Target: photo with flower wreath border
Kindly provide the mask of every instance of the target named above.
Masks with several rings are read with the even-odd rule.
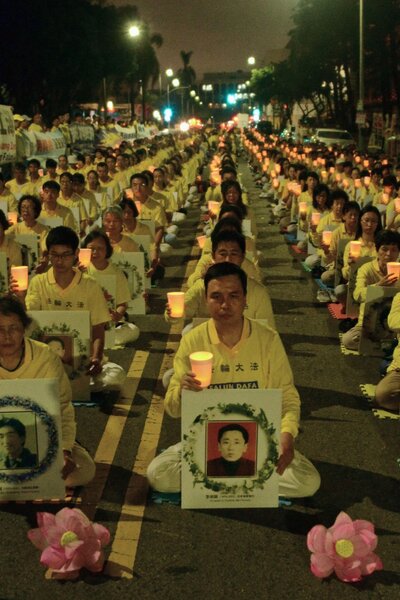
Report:
[[[281,415],[282,395],[281,390],[206,389],[199,393],[183,390],[182,395],[182,508],[229,508],[274,507],[278,506],[278,477],[276,469],[279,453],[279,438]],[[216,459],[217,444],[215,438],[221,426],[226,427],[231,425],[244,427],[248,433],[247,447],[242,449],[245,464],[239,464],[240,474],[228,464],[228,473],[222,472],[219,464],[210,471],[210,460]],[[254,463],[253,470],[250,463]]]
[[[129,303],[129,307],[137,314],[145,314],[145,301],[144,296],[145,288],[144,283],[145,277],[144,256],[144,252],[122,252],[113,254],[111,259],[114,264],[121,269],[127,278],[129,288],[131,295],[131,300]]]
[[[0,444],[0,501],[65,498],[65,486],[61,476],[63,463],[61,423],[58,380],[54,379],[19,379],[1,381],[0,412],[0,421],[13,425],[5,427],[3,433],[18,429],[18,435]],[[27,451],[18,455],[24,460],[17,461],[17,442]],[[11,464],[3,454],[8,453],[10,457],[13,451]],[[22,430],[18,423],[22,424]]]

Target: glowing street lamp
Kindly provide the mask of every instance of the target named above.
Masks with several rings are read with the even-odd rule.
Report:
[[[197,97],[196,96],[196,92],[195,90],[191,90],[190,92],[190,96],[193,98]]]
[[[256,64],[255,63],[256,61],[254,56],[249,56],[247,60],[248,64],[252,66]]]
[[[175,87],[179,87],[180,83],[179,79],[178,78],[174,78],[172,81],[172,85]]]
[[[130,27],[128,31],[130,37],[135,38],[139,36],[140,34],[140,30],[138,26],[136,25],[134,25]]]
[[[167,77],[173,77],[174,73],[172,69],[171,68],[167,68],[169,69],[166,69],[165,73]]]

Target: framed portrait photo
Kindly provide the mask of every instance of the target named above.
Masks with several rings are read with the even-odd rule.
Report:
[[[129,308],[133,311],[134,314],[145,314],[145,301],[144,297],[145,287],[144,256],[144,252],[115,252],[111,258],[112,262],[118,266],[124,273],[127,278],[131,297],[129,304]]]
[[[205,389],[198,393],[186,390],[182,391],[182,508],[233,508],[278,507],[278,476],[276,472],[276,466],[279,454],[279,438],[282,404],[282,390],[264,389]]]
[[[16,379],[2,381],[0,399],[0,501],[47,499],[63,498],[65,494],[65,485],[61,476],[63,460],[59,392],[58,380],[54,379]]]
[[[90,378],[87,374],[87,367],[90,355],[90,342],[91,334],[90,315],[89,311],[72,311],[30,311],[29,315],[34,320],[29,330],[29,336],[48,345],[60,358],[64,368],[70,380],[73,394],[73,400],[79,402],[90,402]]]

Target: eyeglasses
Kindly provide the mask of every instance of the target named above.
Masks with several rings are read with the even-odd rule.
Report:
[[[64,252],[66,253],[59,254],[53,253],[49,253],[49,257],[51,261],[61,260],[62,261],[66,260],[76,255],[75,254],[74,252]]]

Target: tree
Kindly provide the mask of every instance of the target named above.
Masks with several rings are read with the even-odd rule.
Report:
[[[195,84],[196,80],[196,72],[190,64],[190,60],[193,53],[193,51],[188,51],[180,50],[180,56],[184,66],[180,68],[177,73],[181,86],[186,89],[180,90],[182,103],[182,109],[184,98],[186,103],[186,112],[189,113],[189,108],[190,88]]]

